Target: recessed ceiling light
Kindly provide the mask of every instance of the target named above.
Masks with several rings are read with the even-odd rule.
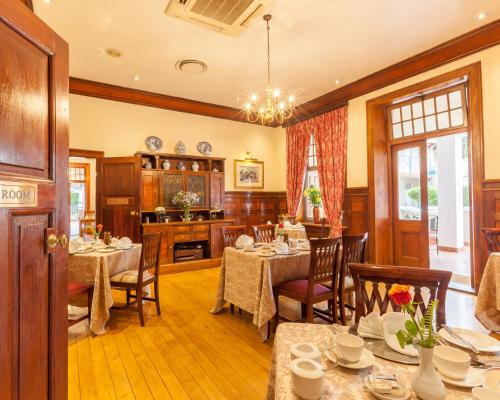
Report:
[[[134,81],[139,81],[140,79],[141,78],[137,75],[135,75],[132,77]]]
[[[486,15],[486,13],[480,13],[477,15],[477,19],[480,20],[481,20],[485,19]]]
[[[335,80],[335,84],[337,85],[341,83],[341,80],[337,80],[339,79]]]
[[[175,65],[175,68],[180,71],[195,74],[199,74],[204,73],[207,69],[207,64],[202,61],[198,60],[190,59],[188,60],[182,60],[178,61]]]
[[[105,51],[107,55],[114,58],[118,58],[122,56],[122,53],[118,50],[114,48],[106,48]]]
[[[48,4],[52,2],[52,0],[44,0],[44,2]]]

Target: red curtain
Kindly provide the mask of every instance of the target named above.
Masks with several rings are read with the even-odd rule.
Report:
[[[330,224],[330,238],[342,235],[342,220],[341,222],[346,172],[347,144],[347,107],[343,107],[315,117],[311,121],[312,127],[315,137],[318,166],[318,171],[320,187],[322,194],[322,199],[325,215]]]
[[[309,127],[309,121],[305,121],[286,127],[287,162],[287,195],[288,213],[293,216],[296,215],[303,191],[303,185],[307,159],[307,153],[310,140],[311,131]]]

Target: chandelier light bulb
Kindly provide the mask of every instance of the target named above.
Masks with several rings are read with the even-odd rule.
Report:
[[[258,97],[255,93],[251,95],[251,100],[252,102],[256,102]]]
[[[245,109],[247,110],[251,110],[251,104],[247,102],[245,105]]]
[[[289,96],[288,97],[288,101],[289,103],[293,103],[295,100],[295,96],[291,95]]]
[[[277,88],[273,90],[273,96],[275,97],[279,97],[280,95],[280,89]]]
[[[285,103],[281,102],[280,101],[279,106],[280,110],[284,110],[286,106]]]

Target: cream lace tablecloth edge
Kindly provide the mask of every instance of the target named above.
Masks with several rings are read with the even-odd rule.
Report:
[[[500,252],[491,253],[486,264],[480,285],[478,293],[475,311],[476,318],[487,328],[495,332],[500,332]]]
[[[293,390],[289,365],[291,361],[289,348],[293,343],[306,342],[314,342],[321,348],[331,342],[333,334],[327,325],[295,323],[282,323],[278,327],[275,337],[268,383],[267,400],[300,400]],[[368,369],[356,371],[340,367],[336,367],[326,372],[326,383],[321,400],[341,399],[346,400],[370,400],[374,398],[364,386],[363,379],[369,373]],[[382,368],[387,372],[401,375],[408,386],[412,375],[416,370],[418,366],[405,365],[392,362],[375,357],[375,368]],[[471,399],[471,389],[463,389],[445,384],[447,400]],[[412,390],[410,399],[418,399]],[[332,365],[325,362],[326,359],[323,355],[323,365]]]

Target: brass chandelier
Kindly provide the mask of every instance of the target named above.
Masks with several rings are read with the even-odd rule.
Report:
[[[245,104],[244,109],[246,113],[247,120],[252,123],[259,121],[263,125],[271,124],[274,122],[282,123],[291,117],[293,113],[295,98],[292,94],[287,96],[279,87],[273,87],[271,83],[270,62],[270,29],[269,22],[273,16],[267,13],[263,18],[266,22],[267,28],[267,84],[262,97],[255,93],[251,94]]]

